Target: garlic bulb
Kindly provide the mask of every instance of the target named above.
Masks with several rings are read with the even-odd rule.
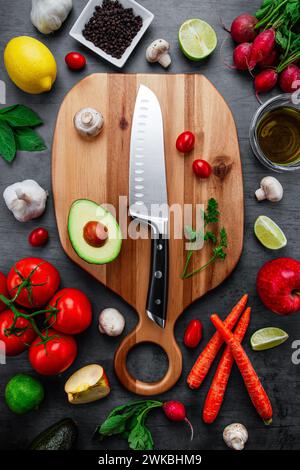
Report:
[[[31,20],[33,24],[41,33],[46,34],[52,33],[60,28],[62,24],[66,19],[72,8],[72,0],[32,0]]]
[[[47,197],[47,193],[35,180],[25,180],[22,182],[18,182],[11,185],[6,188],[3,194],[5,202],[8,208],[19,222],[25,222],[37,218],[42,215],[45,210]]]

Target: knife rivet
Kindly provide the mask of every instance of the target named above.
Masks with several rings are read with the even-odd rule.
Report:
[[[157,247],[157,248],[160,252],[163,248],[163,245],[162,244],[158,244]]]
[[[161,300],[160,299],[156,299],[155,302],[156,305],[160,305],[161,304]]]
[[[162,272],[160,271],[156,271],[155,274],[155,278],[159,279],[162,278]]]

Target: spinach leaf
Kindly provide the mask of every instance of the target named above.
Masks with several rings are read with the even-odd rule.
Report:
[[[151,434],[149,430],[141,421],[142,420],[138,420],[138,422],[134,428],[132,430],[129,435],[128,439],[129,447],[134,450],[152,450],[154,445],[153,440]]]
[[[43,124],[43,122],[40,118],[34,111],[27,107],[23,105],[16,105],[5,108],[1,109],[0,116],[0,121],[4,121],[12,127],[34,127]]]
[[[28,127],[23,127],[21,128],[14,128],[14,132],[17,148],[19,150],[32,152],[45,150],[47,147],[44,141],[35,131]]]
[[[0,153],[5,160],[9,163],[11,163],[15,157],[17,148],[16,149],[16,144],[13,131],[12,130],[5,122],[0,121]]]

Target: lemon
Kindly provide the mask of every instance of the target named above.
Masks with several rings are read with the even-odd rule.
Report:
[[[268,327],[259,330],[255,332],[252,336],[250,340],[251,345],[253,350],[259,351],[269,349],[277,346],[281,344],[287,340],[289,336],[286,332],[279,328],[273,327]]]
[[[179,43],[182,51],[190,60],[197,61],[205,58],[213,52],[217,45],[217,37],[215,32],[213,28],[206,22],[200,19],[191,19],[184,22],[181,26],[179,32]]]
[[[22,90],[31,94],[39,94],[45,92],[50,91],[56,78],[57,68],[55,59],[50,50],[41,42],[34,38],[26,36],[19,36],[10,40],[6,46],[4,53],[4,61],[7,72],[11,80]]]
[[[266,216],[262,216],[264,215],[258,217],[256,221],[254,226],[254,230],[255,234],[259,240],[265,247],[269,249],[276,250],[285,247],[287,243],[287,240],[283,232],[277,224],[273,220]]]

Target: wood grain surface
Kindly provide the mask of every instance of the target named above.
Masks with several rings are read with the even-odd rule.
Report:
[[[203,75],[153,75],[94,74],[79,82],[67,95],[63,102],[58,115],[52,152],[52,181],[56,215],[61,242],[68,256],[94,277],[128,302],[138,313],[140,320],[137,328],[122,342],[115,356],[115,369],[120,380],[128,389],[138,394],[151,395],[164,392],[175,384],[182,372],[182,357],[173,334],[174,324],[186,307],[222,282],[230,274],[237,263],[242,251],[244,218],[242,173],[237,135],[233,117],[223,98]],[[187,280],[182,280],[180,276],[186,257],[186,243],[183,237],[176,238],[175,233],[178,229],[171,212],[170,231],[169,291],[166,329],[162,330],[146,316],[145,312],[150,266],[150,239],[132,240],[128,234],[126,223],[123,229],[124,238],[121,253],[116,261],[106,265],[89,264],[78,257],[70,244],[67,228],[68,213],[72,202],[77,199],[86,198],[101,204],[109,204],[115,208],[118,216],[119,196],[128,196],[131,125],[136,96],[140,83],[147,86],[157,94],[163,113],[168,196],[170,206],[175,205],[183,209],[185,204],[191,204],[194,214],[198,204],[207,205],[208,198],[213,197],[218,201],[221,215],[219,227],[225,227],[228,233],[229,246],[226,261],[218,261],[202,272]],[[135,344],[149,341],[159,344],[168,355],[169,367],[167,374],[161,381],[147,384],[133,378],[127,370],[126,359],[129,351]],[[93,106],[104,114],[105,126],[101,135],[91,141],[78,135],[73,124],[73,118],[78,109]],[[185,156],[176,151],[175,144],[177,136],[186,128],[195,133],[196,143],[194,151]],[[210,179],[201,180],[192,173],[192,161],[200,157],[208,161],[214,170]],[[190,269],[204,265],[212,256],[211,244],[205,244],[204,248],[194,253]],[[234,212],[235,224],[229,223]],[[180,222],[183,227],[182,216]]]

